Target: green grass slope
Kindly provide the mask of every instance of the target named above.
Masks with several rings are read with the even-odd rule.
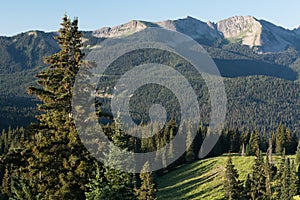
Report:
[[[216,200],[224,198],[223,186],[225,167],[227,159],[227,155],[217,157],[201,160],[193,163],[182,166],[170,172],[163,176],[158,179],[158,199],[169,200],[179,200],[185,199],[189,200],[193,199],[210,200]],[[245,180],[248,173],[251,173],[251,169],[254,162],[254,157],[242,157],[239,155],[232,155],[232,160],[235,167],[238,171],[240,180]],[[281,157],[275,156],[274,157],[275,162]]]

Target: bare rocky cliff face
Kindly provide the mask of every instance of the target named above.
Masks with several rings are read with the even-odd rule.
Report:
[[[262,30],[262,26],[254,17],[250,16],[235,16],[218,22],[217,25],[218,30],[223,34],[224,38],[231,40],[232,42],[236,42],[240,41],[243,45],[246,45],[252,47],[256,46],[260,46],[262,45],[261,36]]]
[[[180,32],[185,34],[195,39],[207,38],[208,39],[215,39],[220,37],[220,35],[214,24],[210,22],[203,22],[197,19],[196,19],[189,16],[187,18],[175,20],[173,21],[169,20],[156,23],[158,25],[163,28]]]
[[[107,38],[120,37],[132,34],[133,33],[140,31],[148,27],[143,23],[143,22],[135,20],[133,20],[129,22],[128,23],[113,27],[105,27],[100,29],[93,32],[93,35],[97,37]]]
[[[300,28],[292,30],[285,29],[263,20],[259,20],[251,16],[235,16],[220,21],[216,23],[210,22],[204,22],[189,16],[185,18],[176,20],[168,20],[160,22],[146,22],[134,20],[120,26],[102,28],[93,32],[93,37],[110,38],[126,36],[142,30],[148,27],[159,27],[183,33],[195,39],[200,40],[214,41],[218,39],[225,39],[232,43],[239,43],[255,49],[260,52],[276,52],[283,51],[289,47],[294,47],[300,50]]]

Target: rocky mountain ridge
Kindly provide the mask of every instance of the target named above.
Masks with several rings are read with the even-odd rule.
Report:
[[[278,52],[286,50],[289,47],[293,47],[300,50],[300,28],[292,30],[285,29],[281,27],[264,20],[259,20],[252,16],[234,16],[215,23],[213,22],[203,22],[195,18],[189,16],[183,19],[160,21],[162,22],[148,22],[135,20],[128,22],[128,23],[113,27],[108,27],[102,28],[93,32],[93,36],[103,38],[112,38],[125,36],[142,30],[148,27],[159,27],[183,33],[197,40],[202,40],[214,41],[218,39],[234,43],[239,43],[253,48],[259,52]]]

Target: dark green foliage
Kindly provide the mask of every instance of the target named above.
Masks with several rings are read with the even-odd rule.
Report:
[[[296,169],[296,173],[297,181],[296,179],[297,187],[297,194],[300,194],[300,165],[299,163]]]
[[[28,144],[27,148],[32,150],[32,154],[28,160],[28,165],[26,169],[30,177],[29,186],[36,188],[38,193],[45,198],[80,199],[84,199],[85,186],[88,181],[93,165],[92,159],[86,150],[78,137],[71,113],[71,108],[72,90],[76,74],[79,69],[83,55],[80,49],[82,47],[81,38],[81,34],[78,30],[78,20],[71,21],[67,16],[63,16],[62,29],[59,30],[59,34],[56,38],[60,48],[59,52],[48,57],[43,61],[50,66],[37,75],[37,83],[40,87],[31,87],[28,89],[29,93],[34,95],[39,98],[42,102],[38,107],[43,113],[38,116],[39,123],[34,132],[34,139]]]
[[[250,155],[257,155],[257,153],[260,149],[260,137],[258,132],[257,131],[253,131],[250,137],[249,143],[249,147],[248,147],[250,150]]]
[[[229,151],[232,152],[239,152],[240,148],[239,150],[240,146],[240,132],[238,130],[238,129],[234,131],[229,131],[228,134],[229,139],[230,143],[230,146]]]
[[[284,174],[285,162],[286,158],[285,155],[282,155],[278,165],[277,172],[275,178],[274,189],[273,198],[276,199],[280,199],[282,193],[281,192],[282,182],[283,172]]]
[[[296,171],[296,167],[294,161],[294,160],[291,161],[290,172],[291,173],[289,192],[289,196],[291,199],[298,194],[298,190],[297,186],[298,182],[298,179]]]
[[[77,20],[71,21],[65,16],[59,34],[35,31],[12,37],[0,37],[0,92],[0,128],[5,128],[1,135],[0,142],[1,165],[0,170],[2,198],[19,199],[84,199],[85,195],[89,199],[133,199],[134,178],[130,175],[113,168],[99,166],[94,170],[94,162],[81,143],[76,132],[71,113],[71,101],[74,79],[83,57],[81,50],[84,46],[81,42],[81,35],[78,31]],[[270,198],[273,188],[278,198],[289,199],[296,194],[295,189],[299,182],[295,177],[294,165],[285,158],[279,168],[274,189],[271,185],[275,172],[271,157],[273,147],[279,154],[293,154],[296,146],[296,135],[281,124],[269,143],[268,160],[264,163],[260,154],[256,154],[259,150],[266,151],[268,135],[260,136],[260,133],[271,132],[280,120],[284,120],[284,124],[296,130],[300,127],[297,109],[300,91],[297,84],[290,81],[296,79],[296,73],[287,67],[300,57],[295,49],[289,48],[284,52],[259,55],[247,47],[218,40],[213,43],[205,41],[212,47],[205,47],[215,59],[222,74],[234,78],[225,80],[229,111],[226,123],[227,127],[238,127],[242,130],[253,130],[252,134],[248,131],[241,132],[237,129],[225,129],[209,156],[216,156],[226,152],[238,152],[243,144],[247,155],[257,155],[252,175],[247,178],[245,185],[245,198],[261,199],[266,197]],[[126,55],[118,60],[115,70],[121,71],[131,66],[154,61],[172,66],[188,77],[199,98],[202,122],[207,125],[209,117],[206,105],[209,99],[204,81],[195,73],[181,71],[188,64],[171,53],[155,51],[141,51]],[[110,166],[119,165],[120,160],[132,161],[125,150],[146,151],[153,151],[170,142],[176,134],[178,127],[175,120],[170,120],[162,130],[152,130],[156,135],[148,140],[138,141],[127,135],[120,129],[118,120],[110,129],[109,136],[113,143],[124,150],[123,154],[116,156],[115,149],[111,148],[110,152],[105,152]],[[171,98],[168,117],[178,120],[179,104],[169,91],[152,85],[148,91],[150,96],[145,95],[142,91],[137,91],[136,96],[143,96],[145,101],[138,102],[137,99],[132,98],[133,110],[141,108],[146,110],[133,113],[135,121],[147,123],[148,119],[145,105],[151,105],[153,99],[163,101]],[[181,161],[167,168],[168,171],[185,161],[192,162],[196,160],[204,137],[207,133],[207,127],[201,126],[194,140],[187,128],[187,141],[192,144]],[[228,190],[227,195],[229,199],[239,199],[241,190],[237,172],[229,158],[227,165]],[[152,175],[144,172],[141,176],[142,183],[141,190],[138,194],[140,199],[155,199],[155,185],[151,183]],[[39,112],[33,106],[38,100],[26,97],[24,89],[30,84],[34,86],[28,90],[40,99]],[[27,126],[35,114],[39,114],[39,124],[30,127],[26,134],[24,129],[15,127],[22,125]],[[84,37],[90,39],[85,46],[100,44],[103,39],[91,37],[88,31]],[[177,148],[171,145],[167,152],[160,158],[163,163],[166,156],[172,158]],[[39,67],[44,56],[48,56],[45,61],[49,68]],[[38,73],[38,86],[32,84],[34,73]],[[296,163],[300,161],[300,142],[297,150]],[[58,40],[58,46],[54,40],[54,34]],[[273,77],[285,78],[289,80],[282,80]],[[256,76],[252,75],[265,75],[274,77]],[[239,77],[250,74],[252,77]],[[11,125],[15,130],[7,128]],[[85,53],[90,51],[85,47]],[[139,115],[146,112],[144,116]]]
[[[264,164],[264,169],[266,181],[266,195],[267,199],[271,199],[272,197],[273,192],[272,191],[272,183],[274,175],[273,170],[273,164],[269,162],[269,158],[267,156]]]
[[[133,176],[130,174],[122,171],[120,171],[126,167],[134,167],[132,162],[133,158],[132,154],[128,150],[133,149],[133,144],[130,142],[129,137],[121,128],[121,122],[119,118],[117,118],[114,123],[113,130],[112,138],[113,142],[109,144],[109,152],[104,153],[105,157],[104,170],[105,184],[104,184],[101,192],[100,199],[115,200],[128,200],[135,199],[134,190]]]
[[[290,166],[290,159],[288,158],[286,159],[285,160],[284,167],[281,178],[281,186],[280,199],[291,199],[290,195],[289,197],[290,189],[290,181],[291,177]]]
[[[32,199],[36,199],[38,200],[43,199],[41,194],[35,195],[34,195],[35,193],[33,192],[35,189],[29,186],[28,180],[29,179],[19,175],[17,175],[12,178],[12,185],[13,183],[12,190],[12,194],[13,192],[12,198],[16,200]]]
[[[37,100],[33,98],[15,96],[13,97],[5,95],[1,96],[0,94],[0,121],[1,121],[0,125],[0,129],[4,129],[8,130],[10,128],[15,129],[18,127],[28,127],[31,122],[35,122],[37,121],[34,116],[38,114],[38,112],[36,108]],[[22,85],[22,83],[19,84]],[[0,85],[1,87],[1,82]]]
[[[275,149],[276,153],[281,154],[282,154],[284,150],[287,155],[294,154],[297,148],[297,140],[298,140],[295,133],[292,133],[289,128],[287,128],[280,123],[277,129],[276,134],[276,139],[275,143],[276,147]]]
[[[225,188],[225,198],[231,200],[236,200],[241,198],[242,196],[243,186],[242,188],[242,183],[239,179],[238,181],[238,173],[234,166],[232,162],[231,156],[229,154],[227,161],[225,175],[224,190]]]
[[[189,124],[188,123],[188,127],[186,131],[187,131],[186,134],[187,135],[186,138],[186,144],[191,144],[187,150],[185,155],[185,159],[187,163],[193,162],[196,158],[197,156],[195,150],[195,143],[192,136],[193,136],[191,131],[191,127],[189,127],[193,125]]]
[[[8,167],[6,167],[4,177],[3,175],[1,189],[1,193],[7,197],[11,197],[12,195],[12,193],[11,188],[12,188],[11,184],[12,180],[11,182],[11,177],[10,177],[11,175],[9,171]]]
[[[156,191],[157,191],[155,182],[153,177],[152,172],[146,172],[150,170],[149,166],[149,162],[146,162],[144,165],[142,170],[140,174],[141,184],[141,186],[137,189],[135,191],[136,195],[139,200],[156,200]]]
[[[265,133],[264,131],[263,135],[260,136],[260,142],[259,147],[260,145],[260,149],[262,152],[266,152],[268,147],[268,139],[266,131]]]
[[[256,154],[255,162],[252,168],[251,183],[251,199],[265,199],[266,195],[266,178],[264,170],[264,164],[263,159],[259,150]]]
[[[8,153],[10,149],[12,149],[19,148],[25,137],[25,129],[23,127],[14,129],[9,128],[8,131],[3,130],[0,137],[0,155],[4,155]]]
[[[243,198],[249,200],[251,197],[251,179],[249,174],[248,174],[246,179],[245,181],[243,193]]]
[[[299,180],[295,165],[293,159],[292,161],[283,154],[280,161],[276,175],[276,179],[274,183],[274,189],[273,198],[276,199],[291,199],[298,194],[298,187]]]
[[[298,143],[298,139],[295,133],[291,132],[291,131],[288,127],[286,131],[287,136],[287,140],[285,148],[286,150],[286,154],[290,155],[295,153],[295,152],[297,148]]]
[[[93,175],[93,178],[90,178],[89,182],[87,185],[87,191],[85,192],[86,200],[90,200],[101,199],[102,193],[102,191],[105,186],[105,182],[104,177],[103,170],[101,166],[102,165],[96,165],[96,168]]]
[[[95,165],[97,166],[92,178],[91,177],[87,186],[87,190],[85,193],[87,199],[104,199],[108,200],[135,199],[134,190],[134,178],[131,174],[121,171],[129,166],[133,167],[132,162],[133,158],[131,153],[127,150],[132,150],[134,147],[130,137],[121,129],[121,122],[118,116],[108,130],[109,136],[112,140],[113,143],[109,143],[109,151],[103,153],[105,157],[105,161],[104,166],[99,164]]]
[[[280,124],[277,129],[276,136],[276,153],[281,154],[282,154],[285,148],[287,140],[286,131],[282,124]]]
[[[251,149],[249,148],[251,148],[249,144],[247,145],[246,146],[246,155],[249,156],[251,155]]]
[[[226,122],[226,127],[239,127],[241,131],[246,128],[261,131],[266,127],[266,131],[275,130],[277,124],[281,121],[294,130],[299,129],[297,109],[297,100],[300,94],[298,84],[287,80],[294,80],[297,74],[288,67],[296,62],[299,57],[299,52],[291,48],[283,52],[266,54],[258,54],[250,48],[236,44],[227,44],[208,47],[206,48],[210,54],[215,60],[222,73],[234,78],[225,80],[226,90],[228,97],[228,119]],[[22,97],[23,104],[30,104],[30,99],[24,98],[25,88],[33,83],[33,75],[44,69],[39,67],[42,63],[42,57],[50,55],[58,51],[60,47],[54,42],[53,36],[57,33],[46,33],[35,31],[36,32],[25,33],[12,37],[0,37],[0,41],[1,61],[3,61],[3,65],[0,64],[0,71],[2,70],[0,82],[1,95],[4,94],[11,98],[18,96]],[[140,51],[142,52],[132,52],[133,55],[125,55],[117,61],[116,71],[121,71],[130,67],[151,62],[165,64],[172,66],[180,70],[185,68],[186,63],[176,56],[166,53],[150,51],[150,52]],[[137,96],[143,95],[145,101],[137,101],[137,99],[132,98],[133,111],[137,111],[145,105],[150,105],[151,101],[171,99],[169,109],[172,118],[177,118],[181,109],[173,109],[174,107],[178,108],[179,105],[173,97],[171,92],[156,86],[150,86],[151,95],[144,95],[142,91],[137,91]],[[208,109],[206,104],[208,101],[208,92],[204,81],[196,74],[185,73],[199,97],[201,113],[201,118],[205,124],[209,122]],[[6,105],[10,100],[4,99],[1,103],[0,116],[7,116],[5,126],[0,128],[7,128],[9,124],[19,126],[23,117],[19,117],[18,122],[14,122],[11,116],[25,116],[28,121],[33,121],[34,111],[28,111],[28,107],[21,112]],[[88,54],[90,45],[99,45],[105,39],[93,37],[91,32],[85,32],[83,37],[87,39],[84,45],[84,51]],[[133,117],[139,122],[149,118],[147,115],[140,115],[146,113],[143,109],[138,112],[132,112]],[[13,102],[12,107],[18,108],[18,102]],[[261,76],[252,76],[255,74],[272,76],[271,77]],[[280,77],[284,79],[274,78]],[[145,110],[149,109],[145,106]]]

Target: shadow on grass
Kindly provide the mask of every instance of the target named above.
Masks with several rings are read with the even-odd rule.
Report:
[[[181,168],[173,171],[160,179],[159,186],[159,195],[160,199],[167,199],[175,196],[181,199],[187,194],[197,190],[201,184],[205,184],[212,181],[216,176],[217,172],[203,176],[205,174],[212,170],[215,166],[216,160],[202,160],[189,165],[184,166]],[[195,195],[200,195],[205,192],[200,191],[196,194],[192,194],[191,198]]]

